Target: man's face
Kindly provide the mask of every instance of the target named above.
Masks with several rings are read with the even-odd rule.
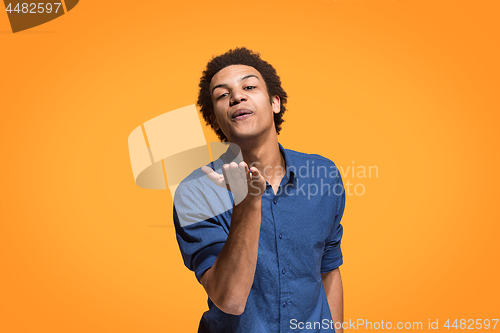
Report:
[[[212,121],[216,130],[220,128],[230,142],[236,143],[252,139],[266,134],[271,135],[272,133],[276,134],[274,122],[274,113],[279,113],[280,109],[280,100],[278,96],[274,96],[271,104],[265,82],[260,73],[254,67],[243,65],[232,65],[224,68],[214,75],[211,81],[210,87],[215,116]]]

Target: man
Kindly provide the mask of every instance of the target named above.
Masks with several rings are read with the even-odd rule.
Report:
[[[339,173],[332,161],[317,155],[309,155],[285,149],[278,143],[277,136],[281,129],[287,96],[273,67],[247,48],[237,48],[212,59],[201,77],[198,103],[205,119],[223,141],[231,143],[230,148],[216,161],[194,172],[179,185],[174,198],[174,221],[179,245],[186,266],[195,272],[197,278],[207,292],[209,309],[200,320],[199,332],[335,332],[342,331],[343,313],[343,291],[339,267],[342,263],[340,244],[342,229],[340,222],[344,211],[345,195]]]

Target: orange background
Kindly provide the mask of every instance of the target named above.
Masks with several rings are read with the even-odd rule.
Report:
[[[498,133],[499,113],[500,41],[497,1],[348,0],[272,1],[237,2],[233,1],[86,1],[60,18],[25,32],[11,34],[6,13],[0,13],[1,77],[0,166],[0,332],[195,332],[207,299],[203,289],[182,262],[172,222],[172,201],[167,190],[144,190],[134,184],[126,140],[132,130],[154,116],[196,102],[198,80],[209,58],[239,45],[256,50],[278,70],[290,99],[280,140],[286,148],[324,155],[346,170],[348,166],[378,166],[379,178],[344,177],[345,181],[366,186],[364,196],[348,195],[343,223],[345,320],[422,321],[426,329],[428,320],[469,319],[499,318],[499,180]],[[207,141],[217,139],[205,128]]]

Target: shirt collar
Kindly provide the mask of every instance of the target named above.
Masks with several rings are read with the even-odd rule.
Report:
[[[285,183],[294,183],[296,180],[295,169],[295,165],[292,157],[291,154],[286,152],[286,151],[278,141],[279,148],[282,155],[285,161],[285,165],[286,175]]]

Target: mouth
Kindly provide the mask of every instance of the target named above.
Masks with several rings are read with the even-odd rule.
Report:
[[[235,120],[242,120],[247,118],[251,116],[254,113],[250,110],[246,109],[238,109],[240,110],[236,110],[232,115],[232,119]]]

